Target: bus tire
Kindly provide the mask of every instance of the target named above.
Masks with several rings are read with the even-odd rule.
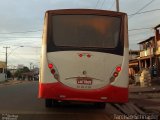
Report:
[[[104,102],[96,102],[95,105],[97,108],[105,109],[106,103]]]
[[[52,101],[54,100],[50,99],[45,99],[45,105],[47,108],[51,108],[52,106]]]
[[[56,100],[52,100],[52,105],[53,107],[57,107],[59,104],[60,103]]]

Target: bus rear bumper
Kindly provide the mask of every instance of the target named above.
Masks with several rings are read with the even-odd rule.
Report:
[[[52,99],[59,100],[64,101],[62,100],[80,101],[97,102],[106,102],[123,103],[128,102],[128,88],[124,88],[115,86],[109,85],[100,89],[85,90],[81,90],[72,88],[65,86],[62,84],[58,82],[54,83],[39,83],[39,98],[48,99]]]

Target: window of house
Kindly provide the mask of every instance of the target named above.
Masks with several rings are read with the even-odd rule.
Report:
[[[0,73],[3,73],[3,68],[0,68]]]

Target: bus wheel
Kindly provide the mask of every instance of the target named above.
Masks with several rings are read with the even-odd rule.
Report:
[[[51,108],[52,106],[52,101],[54,100],[50,99],[45,99],[45,105],[47,108]]]
[[[106,103],[104,102],[96,102],[95,105],[97,108],[105,109]]]
[[[53,107],[57,107],[59,104],[58,100],[52,100],[52,105]]]

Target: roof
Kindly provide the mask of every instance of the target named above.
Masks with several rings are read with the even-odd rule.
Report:
[[[155,29],[160,28],[160,24],[155,27],[153,28]]]
[[[150,41],[156,38],[154,37],[156,36],[153,36],[145,40],[138,43],[138,44],[142,44]]]
[[[121,15],[119,16],[124,15],[128,15],[126,13],[114,11],[106,10],[91,9],[58,9],[54,10],[49,10],[45,12],[47,13],[51,14],[49,13],[54,14],[64,14],[62,15],[66,14],[70,14],[68,15],[75,14],[94,14],[109,15],[115,15],[116,16]]]
[[[5,68],[6,64],[5,62],[1,61],[0,62],[0,68]]]

